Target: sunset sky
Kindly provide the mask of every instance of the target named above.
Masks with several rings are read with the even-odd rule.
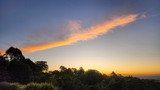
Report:
[[[34,61],[41,60],[46,60],[49,66],[49,70],[53,70],[57,69],[62,65],[68,67],[72,67],[76,68],[83,67],[85,70],[90,69],[95,69],[107,74],[111,73],[113,71],[120,73],[124,75],[141,75],[160,74],[160,0],[0,0],[0,52],[2,53],[11,46],[16,47],[20,49],[24,52],[25,57],[29,58]]]

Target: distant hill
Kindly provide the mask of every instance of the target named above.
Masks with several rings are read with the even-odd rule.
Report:
[[[160,81],[160,75],[144,75],[142,76],[134,76],[142,79],[154,79]]]

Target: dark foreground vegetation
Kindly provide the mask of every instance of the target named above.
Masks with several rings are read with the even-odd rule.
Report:
[[[58,88],[51,84],[47,83],[31,83],[24,85],[17,83],[13,83],[1,82],[0,85],[0,90],[58,90]]]
[[[12,47],[10,47],[6,52],[6,54],[2,55],[0,55],[0,90],[160,90],[160,82],[156,80],[142,79],[130,76],[123,76],[119,74],[117,74],[113,72],[109,75],[108,76],[99,72],[100,71],[94,70],[89,70],[85,71],[81,66],[79,69],[73,68],[67,68],[61,65],[59,70],[49,71],[48,70],[48,66],[46,61],[39,61],[33,62],[33,61],[29,59],[24,57],[22,53],[19,49]]]

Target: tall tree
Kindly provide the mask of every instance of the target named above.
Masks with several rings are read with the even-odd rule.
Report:
[[[48,66],[46,61],[37,61],[35,62],[37,69],[37,71],[42,72],[44,72],[48,70]]]
[[[10,47],[6,52],[7,55],[9,55],[11,60],[20,60],[25,59],[25,58],[22,53],[20,49],[12,47]]]

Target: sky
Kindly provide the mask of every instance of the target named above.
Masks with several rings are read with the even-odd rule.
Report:
[[[113,71],[125,75],[145,75],[156,74],[160,75],[160,8],[159,0],[94,0],[0,0],[0,52],[2,53],[6,50],[11,46],[16,47],[22,50],[26,58],[29,58],[34,61],[43,60],[47,61],[49,66],[49,70],[53,70],[58,69],[62,65],[68,67],[72,67],[76,68],[83,67],[85,70],[90,69],[94,69],[98,70],[103,73],[109,74]]]

